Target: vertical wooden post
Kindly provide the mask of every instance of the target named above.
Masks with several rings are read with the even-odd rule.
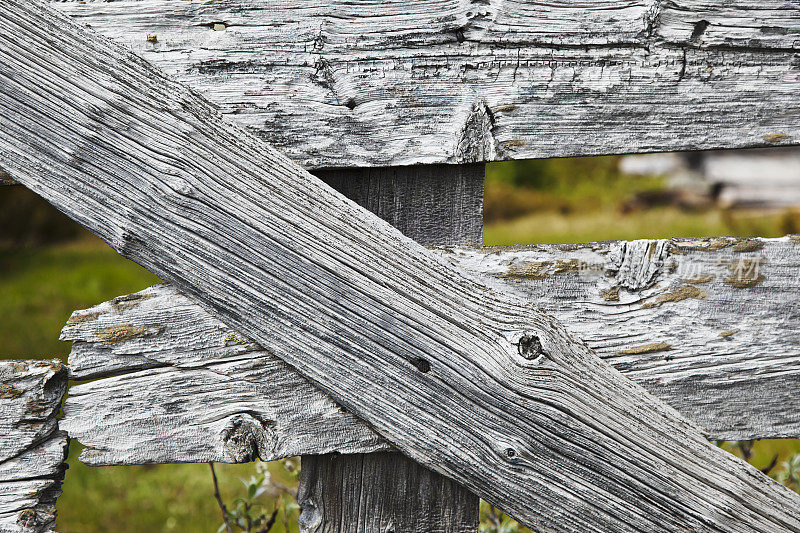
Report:
[[[323,170],[314,172],[321,179],[346,196],[374,213],[398,229],[405,235],[426,246],[482,245],[484,175],[484,164],[466,165],[428,165],[401,167]]]
[[[458,484],[417,464],[398,453],[377,453],[373,454],[302,456],[300,485],[298,499],[301,506],[300,531],[319,533],[475,533],[478,527],[479,499]],[[399,229],[406,235],[427,246],[482,244],[484,165],[456,165],[445,165],[316,171],[316,175],[330,185]]]

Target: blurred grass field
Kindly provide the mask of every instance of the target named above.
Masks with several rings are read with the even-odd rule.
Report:
[[[657,177],[632,179],[618,175],[615,157],[494,164],[487,168],[485,244],[588,242],[596,240],[711,236],[716,235],[774,237],[797,232],[800,216],[793,210],[775,212],[730,210],[713,207],[691,210],[669,205],[638,209],[621,209],[636,192],[663,190],[665,181]],[[73,310],[85,308],[123,294],[138,291],[159,281],[154,275],[120,256],[99,240],[55,214],[20,189],[0,188],[0,337],[2,358],[66,358],[70,345],[58,341],[59,331]],[[58,530],[64,533],[192,531],[215,532],[221,522],[207,464],[185,465],[89,468],[76,461],[80,446],[73,442],[62,496],[58,504]],[[759,467],[767,466],[777,453],[779,462],[800,451],[799,441],[761,441],[754,447],[751,462]],[[239,479],[254,475],[253,465],[218,465],[221,492],[226,502],[245,493]],[[512,524],[483,505],[484,532],[517,531]],[[281,483],[291,484],[279,464],[271,464],[270,470]],[[271,506],[268,494],[263,497],[266,507]],[[284,531],[281,520],[273,531]]]

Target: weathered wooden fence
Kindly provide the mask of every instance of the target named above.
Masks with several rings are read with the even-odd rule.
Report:
[[[61,337],[74,343],[68,366],[75,385],[64,407],[64,429],[87,447],[80,458],[93,465],[253,460],[303,455],[301,527],[309,531],[475,531],[478,495],[542,531],[800,531],[800,497],[708,443],[709,438],[798,437],[798,240],[723,239],[650,241],[504,249],[481,249],[482,162],[498,159],[791,144],[800,140],[800,8],[781,2],[625,2],[595,0],[589,4],[388,2],[377,6],[338,2],[172,2],[165,0],[56,2],[71,19],[34,0],[5,0],[0,6],[0,160],[5,180],[24,184],[169,283],[73,314]],[[56,460],[44,476],[52,487],[67,444],[58,433]],[[32,528],[32,514],[14,507],[14,524]],[[52,508],[43,509],[35,525],[52,526]],[[64,392],[48,385],[55,406]]]
[[[0,531],[50,532],[55,524],[55,501],[61,492],[60,487],[64,474],[68,440],[65,432],[58,430],[57,415],[67,387],[67,370],[60,361],[2,361],[0,365]]]

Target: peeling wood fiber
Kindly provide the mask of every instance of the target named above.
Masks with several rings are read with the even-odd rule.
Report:
[[[525,302],[492,292],[471,274],[449,265],[366,210],[349,201],[262,142],[222,118],[208,102],[124,49],[46,8],[39,0],[5,0],[0,6],[0,104],[6,118],[0,126],[0,158],[18,180],[105,239],[119,251],[185,291],[223,321],[287,363],[410,458],[458,482],[533,528],[566,530],[671,531],[683,529],[752,532],[800,531],[800,496],[708,442],[698,427],[599,359],[588,347],[572,338],[558,322]],[[548,356],[531,361],[518,352],[518,340],[531,334],[538,337]]]
[[[800,5],[782,0],[681,0],[668,2],[648,0],[592,0],[587,2],[394,0],[375,4],[338,0],[177,2],[173,0],[57,0],[53,6],[130,48],[206,96],[234,121],[250,129],[307,168],[385,166],[430,163],[471,163],[497,160],[641,152],[800,144],[800,103],[796,96],[800,78]]]
[[[0,412],[0,531],[12,533],[43,533],[53,531],[56,516],[55,501],[61,493],[61,485],[66,467],[68,440],[66,433],[58,430],[58,412],[67,388],[67,370],[59,361],[0,361]]]

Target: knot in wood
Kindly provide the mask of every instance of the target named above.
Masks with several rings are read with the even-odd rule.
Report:
[[[524,334],[516,345],[518,349],[519,354],[526,359],[533,360],[545,355],[541,342],[538,336],[534,335]]]
[[[270,456],[276,444],[277,439],[273,429],[275,422],[268,420],[263,422],[249,414],[238,414],[231,419],[221,433],[221,437],[225,447],[232,460],[236,462],[250,462],[260,457]]]
[[[313,499],[301,499],[300,503],[301,511],[298,517],[298,524],[300,532],[310,533],[318,530],[322,524],[323,518],[321,511],[316,504]]]

